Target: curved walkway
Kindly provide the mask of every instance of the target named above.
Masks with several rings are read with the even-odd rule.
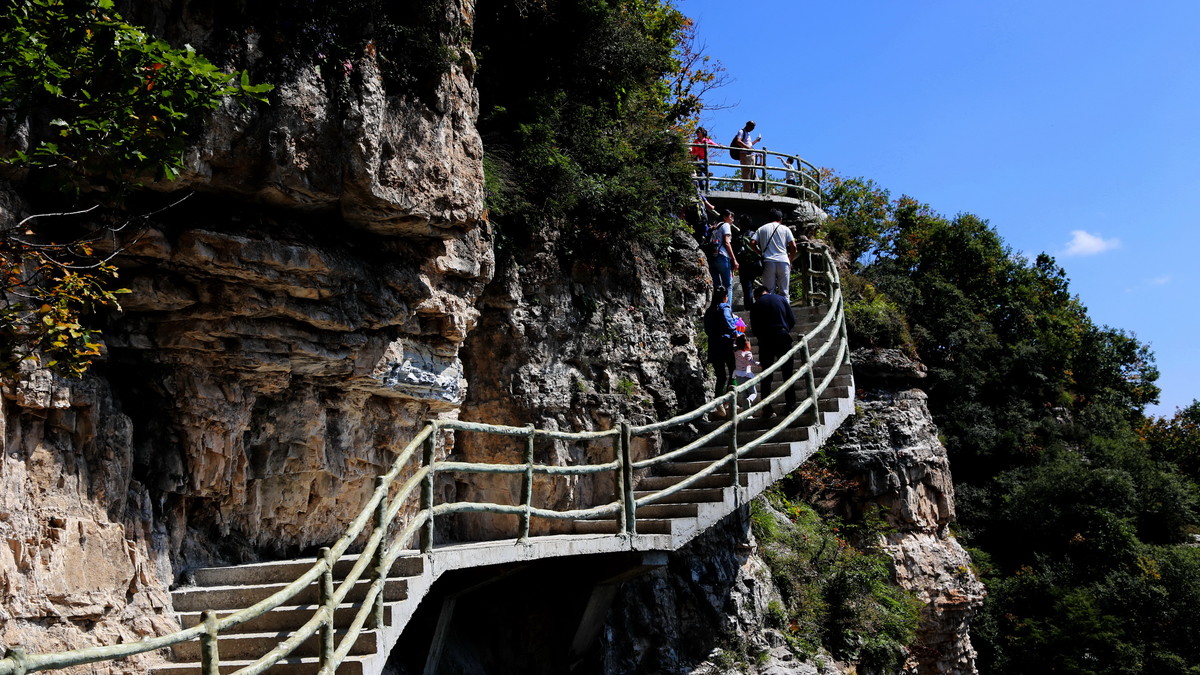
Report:
[[[452,570],[558,557],[628,552],[645,553],[644,563],[651,566],[736,510],[806,461],[854,410],[854,391],[838,280],[826,253],[822,255],[825,263],[807,273],[823,292],[810,294],[827,304],[798,308],[796,345],[787,356],[795,365],[795,375],[753,406],[740,410],[741,393],[784,364],[782,360],[729,394],[675,418],[642,426],[623,424],[601,432],[563,432],[452,421],[430,422],[398,456],[390,471],[378,478],[374,494],[343,536],[317,558],[195,570],[193,585],[172,592],[182,631],[132,644],[37,655],[11,650],[0,662],[0,675],[38,671],[122,658],[168,647],[175,662],[152,670],[162,675],[234,673],[380,673],[402,631],[439,576]],[[471,464],[437,459],[437,441],[444,431],[484,432],[524,439],[527,459],[521,464]],[[522,477],[521,504],[511,505],[464,502],[436,503],[434,485],[439,474],[470,472]],[[617,485],[610,503],[564,511],[535,505],[534,476],[583,476],[609,474]],[[517,530],[511,539],[435,545],[435,525],[443,516],[458,513],[484,513],[516,516]],[[612,443],[614,460],[602,464],[564,466],[533,463],[536,439]],[[687,428],[699,429],[695,438],[657,456],[635,462],[630,453],[633,438]],[[756,415],[791,387],[797,387],[802,403],[782,417],[767,422]],[[531,535],[534,519],[556,520],[569,534]],[[729,419],[720,423],[705,420],[721,404],[733,409]],[[353,544],[363,552],[346,554]]]

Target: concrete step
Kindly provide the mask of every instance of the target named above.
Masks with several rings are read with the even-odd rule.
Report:
[[[750,451],[749,457],[773,457],[790,455],[790,443],[807,441],[811,434],[811,429],[806,426],[792,426],[777,430],[766,443]],[[743,430],[739,424],[739,441],[743,444],[756,440],[771,432],[774,427],[768,426],[761,428],[751,428]]]
[[[317,658],[293,658],[283,660],[266,671],[272,675],[316,675],[320,669],[320,664]],[[150,672],[154,675],[201,675],[202,669],[200,662],[181,662],[154,667]],[[364,657],[351,656],[342,662],[337,669],[338,675],[363,675],[366,671]],[[251,664],[252,660],[228,660],[222,659],[218,671],[223,674],[232,673]]]
[[[312,567],[316,562],[315,558],[300,559],[197,569],[190,572],[197,586],[225,586],[255,584],[287,583],[297,578]],[[422,573],[424,559],[415,551],[414,555],[398,558],[394,563],[389,576],[398,577],[416,576]],[[357,561],[359,556],[353,554],[343,556],[334,564],[334,577],[338,580],[343,579]]]
[[[268,584],[200,587],[179,588],[172,592],[173,605],[176,611],[233,610],[248,607],[270,596],[288,585],[283,583]],[[385,601],[394,602],[407,598],[407,581],[401,578],[387,580],[384,591]],[[287,603],[289,604],[317,604],[319,600],[319,585],[314,583],[303,589]],[[359,580],[343,600],[350,602],[359,602],[364,598],[370,584],[370,580]]]
[[[287,637],[275,632],[269,633],[239,634],[226,636],[222,635],[218,641],[221,659],[248,660],[257,659],[278,646]],[[358,635],[349,654],[363,656],[374,654],[378,648],[378,635],[376,631],[365,630]],[[173,656],[180,661],[200,661],[201,644],[198,639],[171,646]],[[320,637],[319,633],[301,643],[291,654],[292,657],[316,657],[320,655]],[[335,631],[335,644],[339,644],[345,635],[345,631]]]
[[[840,399],[848,397],[850,394],[850,386],[830,386],[820,397],[821,400],[832,399]]]
[[[656,502],[658,504],[681,504],[718,503],[725,501],[726,490],[722,488],[708,488],[694,489],[688,488],[668,496]],[[639,490],[634,492],[634,498],[639,499],[654,494],[655,491]]]
[[[670,475],[672,476],[646,476],[636,483],[635,488],[639,491],[654,491],[661,490],[674,485],[684,480],[686,476]],[[691,484],[688,488],[722,488],[730,485],[730,474],[715,474],[701,479]],[[748,485],[747,474],[743,472],[739,474],[743,488]]]
[[[313,616],[319,605],[292,605],[279,607],[256,618],[229,629],[230,633],[251,633],[294,630],[304,625]],[[347,626],[363,605],[359,603],[344,603],[335,608],[334,621],[336,626]],[[176,614],[182,628],[189,628],[201,623],[201,611],[189,611]],[[385,603],[384,610],[385,621],[391,623],[392,605]],[[217,612],[217,618],[223,618],[233,611]]]
[[[636,514],[639,520],[644,519],[660,519],[697,517],[699,510],[698,504],[692,503],[665,503],[647,505],[636,508]]]
[[[779,440],[781,435],[792,438],[785,438],[786,442],[769,442],[755,448],[742,456],[743,460],[749,458],[773,458],[790,456],[791,452],[790,441],[795,440],[799,441],[806,440],[808,432],[808,428],[794,429],[789,428],[782,431],[772,441]],[[684,461],[693,461],[714,460],[728,455],[728,446],[721,445],[698,448],[685,456]],[[759,432],[754,436],[738,434],[743,443],[751,441],[763,432]],[[803,438],[795,438],[800,434],[796,432],[803,432]]]
[[[576,534],[615,534],[619,532],[620,528],[615,520],[579,520],[574,522]],[[636,526],[637,534],[672,534],[672,520],[668,518],[664,519],[644,519],[638,518]]]
[[[692,461],[688,462],[669,462],[661,465],[660,471],[662,475],[671,476],[690,476],[710,467],[712,462],[706,461]],[[740,459],[738,463],[738,470],[742,472],[766,472],[771,470],[771,458],[751,458],[749,459]],[[732,473],[732,461],[717,469],[715,475],[727,474]]]

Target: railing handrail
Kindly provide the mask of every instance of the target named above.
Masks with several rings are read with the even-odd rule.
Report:
[[[837,344],[836,363],[849,363],[840,285],[829,253],[822,249],[825,270],[804,269],[805,276],[823,280],[828,286],[828,309],[818,324],[803,335],[783,357],[731,391],[688,412],[660,422],[635,427],[625,423],[603,431],[569,432],[451,420],[430,420],[401,451],[385,474],[377,477],[374,492],[340,538],[304,573],[268,598],[219,618],[210,610],[196,626],[139,642],[43,654],[28,654],[18,648],[10,649],[0,661],[0,675],[13,675],[124,658],[200,638],[202,669],[206,675],[217,674],[220,633],[283,605],[314,582],[320,580],[321,600],[312,618],[265,655],[237,671],[235,675],[251,675],[265,671],[314,634],[321,633],[321,674],[331,675],[347,655],[364,626],[382,627],[384,587],[390,568],[417,535],[422,553],[432,552],[435,518],[454,513],[487,513],[519,516],[522,540],[528,537],[531,517],[564,520],[616,516],[622,536],[636,535],[636,509],[681,491],[733,463],[733,485],[737,485],[738,460],[749,451],[769,441],[810,409],[815,411],[820,397],[839,373],[832,367],[818,385],[813,366]],[[616,472],[618,488],[613,501],[590,508],[562,510],[533,507],[532,475],[583,475]],[[525,474],[522,504],[463,502],[435,504],[433,487],[437,474],[453,472]],[[441,431],[479,432],[526,439],[525,461],[514,465],[436,460],[436,443]],[[675,485],[633,499],[632,472],[680,458],[730,430],[730,451]],[[730,419],[677,450],[636,462],[631,459],[630,439],[692,422],[722,404],[732,407]],[[533,463],[534,443],[537,438],[570,441],[614,440],[614,460],[604,463],[564,466]],[[803,377],[809,391],[805,401],[756,439],[738,447],[736,426],[792,388]],[[334,610],[371,566],[371,587],[340,644],[334,645]],[[803,362],[790,377],[754,405],[738,411],[738,395],[770,375],[798,355]],[[355,565],[337,585],[333,582],[333,565],[366,530],[374,522]],[[419,486],[421,505],[398,533],[387,533]],[[420,448],[423,456],[393,496],[392,489]],[[809,353],[809,342],[828,329],[830,337],[813,353]]]
[[[770,187],[782,188],[785,192],[791,188],[804,195],[804,201],[820,204],[820,170],[801,156],[767,150],[763,147],[746,149],[741,147],[721,145],[713,143],[689,143],[689,148],[702,148],[706,151],[704,159],[693,155],[693,162],[705,174],[697,179],[707,186],[714,182],[738,182],[756,186],[759,192],[765,193]],[[729,151],[747,152],[763,158],[763,164],[727,163],[713,160],[711,156],[712,151]],[[743,178],[739,176],[706,176],[710,167],[723,167],[741,170],[749,169],[756,173],[762,171],[762,178]],[[784,159],[792,159],[794,166],[770,166],[765,163],[768,156]],[[770,174],[780,174],[784,176],[783,180],[774,180]],[[795,178],[795,182],[788,181]]]

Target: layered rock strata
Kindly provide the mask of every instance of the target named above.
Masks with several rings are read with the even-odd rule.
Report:
[[[464,357],[471,385],[461,413],[464,419],[516,425],[533,424],[541,429],[569,431],[610,430],[622,420],[639,425],[688,410],[703,402],[706,372],[694,345],[697,323],[711,287],[710,275],[694,242],[680,232],[663,258],[632,244],[619,259],[574,259],[560,249],[554,231],[535,233],[532,243],[503,253],[494,279],[480,299],[480,323],[468,339]],[[595,477],[537,477],[533,490],[535,505],[560,509],[586,507],[614,500],[612,474]],[[456,456],[466,461],[505,463],[524,462],[524,441],[466,433],[457,440]],[[540,441],[535,450],[535,462],[546,464],[586,464],[612,461],[614,449],[612,441],[582,443]],[[462,475],[456,482],[457,499],[505,504],[520,503],[520,480]],[[514,537],[516,517],[461,517],[454,536],[473,539]],[[637,437],[631,449],[636,460],[658,453],[662,444],[658,437]],[[565,522],[534,520],[534,533],[564,531]]]
[[[261,26],[230,33],[233,4],[165,0],[126,7],[127,15],[174,41],[225,54],[275,86],[270,107],[224,107],[206,124],[190,154],[190,170],[180,181],[151,186],[161,194],[131,201],[132,236],[120,258],[123,312],[105,327],[106,357],[81,381],[63,381],[33,367],[5,388],[0,418],[3,458],[0,501],[0,585],[8,599],[0,609],[0,642],[41,651],[134,639],[172,629],[167,589],[188,567],[293,553],[333,540],[360,508],[374,480],[428,417],[455,414],[467,391],[459,351],[478,318],[473,304],[494,270],[490,228],[483,218],[481,144],[473,124],[477,109],[469,52],[448,64],[429,97],[390,90],[379,52],[370,43],[332,70],[319,53],[276,72],[266,71],[282,38]],[[469,27],[471,2],[447,1],[445,18]],[[3,225],[30,214],[30,208],[10,189]],[[140,666],[111,664],[112,673]]]

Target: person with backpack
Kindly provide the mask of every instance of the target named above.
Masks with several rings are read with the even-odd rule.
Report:
[[[740,264],[738,277],[743,293],[743,307],[748,308],[753,304],[752,290],[763,270],[761,257],[753,248],[753,242],[755,233],[749,216],[741,215],[737,220],[737,227],[740,231],[735,238],[735,244],[734,249]]]
[[[750,310],[750,329],[758,340],[760,365],[765,369],[781,359],[794,346],[791,334],[795,326],[794,314],[790,304],[782,296],[768,292],[765,288],[760,286],[755,289],[755,301]],[[794,365],[791,359],[785,359],[777,372],[783,381],[789,380],[794,373]],[[784,396],[788,412],[793,410],[797,404],[795,386],[788,385]],[[761,382],[763,399],[768,398],[772,390],[772,382],[775,372],[764,377]],[[764,418],[774,417],[773,405],[768,404],[759,415]]]
[[[728,210],[724,213],[722,221],[711,227],[708,232],[704,248],[708,258],[713,285],[724,289],[727,294],[722,298],[722,302],[729,302],[732,289],[732,273],[740,268],[732,244],[734,225],[734,213]]]
[[[797,252],[794,236],[790,228],[781,223],[782,214],[779,209],[773,208],[769,211],[772,221],[758,228],[751,246],[762,256],[762,284],[769,291],[782,296],[790,302],[790,279],[791,263]]]
[[[708,341],[708,361],[713,366],[716,377],[715,397],[726,394],[726,388],[731,381],[732,373],[735,368],[735,360],[733,348],[735,339],[738,334],[736,320],[728,304],[722,298],[727,297],[728,288],[717,286],[714,290],[711,302],[703,317],[703,325]],[[715,412],[717,416],[724,417],[727,412],[723,403]]]
[[[757,139],[751,140],[750,135],[757,125],[752,119],[746,123],[743,129],[739,130],[731,142],[730,156],[742,163],[741,176],[743,180],[743,192],[756,192],[754,184],[748,181],[753,180],[758,164],[757,154],[751,151],[754,145],[762,140],[762,134],[758,135]]]

